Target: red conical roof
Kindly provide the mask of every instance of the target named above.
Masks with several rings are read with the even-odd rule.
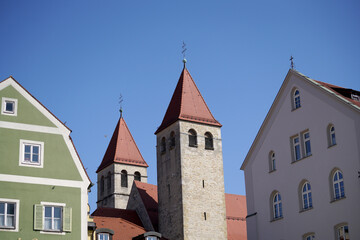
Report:
[[[144,167],[148,167],[139,150],[128,128],[124,119],[121,116],[120,118],[114,132],[102,161],[97,171],[98,172],[105,168],[113,163],[120,163],[124,164],[140,166]]]
[[[160,126],[155,133],[156,134],[178,120],[182,120],[200,123],[217,126],[222,126],[213,116],[211,113],[195,83],[187,69],[184,67],[173,95],[163,120]]]

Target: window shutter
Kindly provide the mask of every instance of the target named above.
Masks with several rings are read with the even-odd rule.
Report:
[[[39,204],[35,204],[34,207],[34,230],[43,230],[43,206]]]
[[[71,232],[72,228],[72,208],[70,207],[64,207],[63,210],[63,231],[67,232]]]

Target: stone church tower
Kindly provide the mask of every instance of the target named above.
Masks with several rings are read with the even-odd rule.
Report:
[[[163,120],[160,126],[155,133],[157,137],[157,173],[159,208],[159,230],[167,239],[176,240],[223,239],[227,239],[227,229],[225,203],[221,132],[221,124],[214,118],[206,104],[185,65]]]
[[[133,181],[136,180],[147,183],[147,164],[143,158],[122,116],[121,116],[118,122],[103,159],[97,170],[98,196],[97,207],[104,207],[126,209]]]

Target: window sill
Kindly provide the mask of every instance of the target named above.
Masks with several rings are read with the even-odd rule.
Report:
[[[165,151],[161,151],[161,153],[159,154],[163,155],[167,152]]]
[[[169,149],[172,150],[176,147],[174,146],[170,146]]]
[[[308,207],[310,208],[303,209],[298,212],[301,213],[309,211],[313,209],[313,207]]]
[[[271,222],[275,222],[283,219],[283,217],[277,217],[279,218],[275,218],[270,221]]]
[[[272,173],[276,171],[276,169],[272,169],[274,170],[270,170],[269,173]]]
[[[336,146],[338,144],[335,144],[328,146],[328,150],[329,149]]]
[[[337,202],[341,200],[346,199],[346,196],[342,197],[335,199],[333,199],[329,202],[332,203]]]
[[[214,148],[212,147],[205,147],[205,150],[214,150]]]
[[[189,145],[189,147],[197,148],[199,146],[197,145]]]
[[[0,227],[0,231],[5,231],[18,232],[18,231],[19,230],[14,227]]]
[[[297,108],[292,108],[291,112],[293,112],[299,109],[301,109],[301,106]]]
[[[291,164],[299,162],[303,160],[311,157],[313,155],[311,154],[307,156],[305,156],[303,157],[298,160],[292,161]]]
[[[41,234],[45,234],[60,235],[65,235],[65,232],[52,230],[44,230],[40,231]]]

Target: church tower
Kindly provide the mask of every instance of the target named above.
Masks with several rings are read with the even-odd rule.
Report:
[[[97,174],[98,196],[97,207],[104,207],[126,209],[133,181],[136,180],[147,183],[147,164],[143,158],[131,134],[123,117],[121,115],[102,161],[96,172]]]
[[[221,124],[214,118],[199,91],[184,63],[183,69],[162,123],[155,133],[157,137],[157,174],[159,209],[159,230],[167,239],[176,240],[219,239],[227,239],[227,232],[222,152],[221,129]]]

